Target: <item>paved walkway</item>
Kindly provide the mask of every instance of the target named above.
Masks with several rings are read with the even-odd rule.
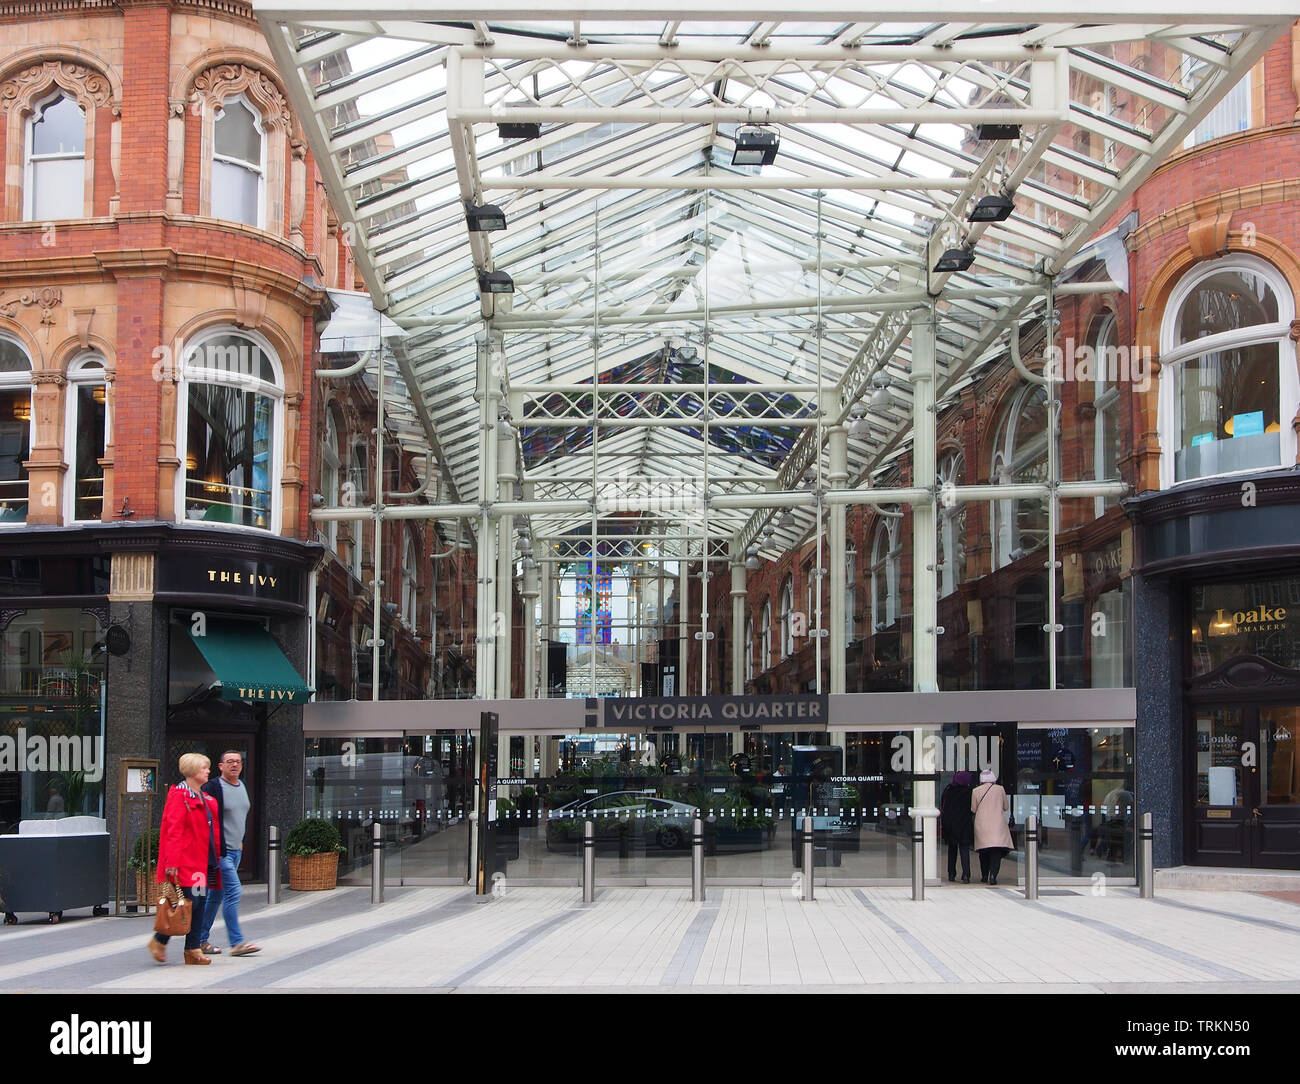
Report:
[[[341,888],[328,893],[285,893],[283,903],[268,908],[257,886],[248,891],[241,909],[246,935],[265,946],[261,954],[237,959],[222,954],[208,967],[181,966],[181,941],[172,941],[167,966],[154,964],[145,951],[152,920],[68,912],[62,925],[50,926],[28,914],[20,926],[0,928],[0,989],[105,993],[183,990],[295,992],[344,991],[831,991],[858,992],[1002,990],[1020,992],[1300,992],[1300,908],[1294,900],[1254,893],[1167,890],[1145,902],[1130,888],[1095,896],[1087,889],[1049,888],[1032,904],[1016,888],[944,885],[916,904],[902,888],[819,888],[816,902],[801,903],[786,888],[714,888],[705,904],[690,903],[688,890],[676,888],[606,889],[593,906],[583,906],[577,888],[521,888],[480,904],[463,888],[389,888],[386,903],[372,907],[367,888]]]

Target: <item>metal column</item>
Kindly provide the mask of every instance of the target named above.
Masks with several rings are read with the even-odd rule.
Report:
[[[693,902],[704,902],[706,898],[706,892],[704,880],[704,831],[703,820],[697,816],[693,821],[691,842],[692,850],[692,891],[691,898]]]
[[[379,821],[375,821],[372,827],[371,904],[379,904],[384,902],[384,883],[383,826]]]
[[[1026,845],[1025,890],[1025,899],[1030,900],[1038,900],[1039,873],[1038,867],[1039,851],[1039,838],[1038,819],[1036,815],[1031,815],[1027,818],[1025,838]]]
[[[847,647],[845,602],[846,580],[846,534],[847,506],[833,503],[829,509],[829,679],[829,692],[835,695],[846,691],[846,675],[845,671]],[[847,433],[841,425],[829,430],[828,438],[830,465],[828,480],[830,489],[843,489],[848,479],[847,458]]]
[[[1139,876],[1140,898],[1155,899],[1154,884],[1153,843],[1153,814],[1145,811],[1141,816],[1139,847]]]
[[[279,903],[281,887],[280,862],[281,844],[278,827],[271,824],[268,828],[267,883],[267,904],[271,905]]]
[[[583,823],[582,848],[582,880],[583,904],[595,903],[595,839],[594,824],[590,819]]]
[[[813,817],[804,817],[802,823],[802,875],[803,873],[801,900],[806,901],[814,901],[815,847],[815,833]]]

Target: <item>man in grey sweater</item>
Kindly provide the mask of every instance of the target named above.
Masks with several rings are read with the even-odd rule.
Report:
[[[226,751],[218,763],[220,775],[204,785],[203,790],[216,799],[220,818],[220,834],[219,847],[222,888],[209,891],[202,914],[201,933],[201,951],[207,955],[220,954],[221,949],[212,945],[209,938],[219,910],[223,914],[233,956],[244,956],[260,951],[260,947],[245,940],[239,922],[238,905],[243,893],[237,872],[242,854],[245,828],[251,805],[248,788],[240,779],[243,766],[242,754],[237,751]]]

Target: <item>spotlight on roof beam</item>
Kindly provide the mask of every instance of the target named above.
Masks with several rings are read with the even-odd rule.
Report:
[[[976,139],[982,141],[1010,140],[1019,139],[1021,134],[1021,126],[1017,124],[1005,123],[976,123],[975,128]]]
[[[937,273],[946,273],[964,271],[970,268],[974,261],[974,253],[971,247],[967,245],[946,249],[934,266],[933,271]]]
[[[499,122],[498,127],[498,134],[501,139],[531,140],[540,138],[540,123],[534,122]]]
[[[983,197],[976,202],[968,217],[971,222],[993,223],[1007,221],[1014,209],[1014,202],[1008,196],[1000,194],[991,194]]]
[[[735,144],[732,161],[733,166],[756,166],[774,164],[779,145],[779,135],[776,130],[762,126],[746,125],[737,128],[735,135]]]
[[[480,292],[488,294],[510,294],[514,292],[514,284],[512,279],[506,272],[494,270],[480,273],[478,277]]]
[[[469,202],[466,206],[466,218],[468,229],[472,232],[487,232],[503,230],[507,227],[504,214],[499,206],[489,204],[477,205]]]

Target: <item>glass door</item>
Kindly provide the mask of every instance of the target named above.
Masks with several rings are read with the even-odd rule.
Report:
[[[1246,712],[1250,709],[1222,706],[1194,707],[1194,752],[1191,861],[1202,865],[1247,866],[1251,864],[1251,824],[1257,773],[1246,764],[1251,759],[1243,743],[1247,741]]]
[[[1300,868],[1300,751],[1297,746],[1297,733],[1300,728],[1300,704],[1258,707],[1258,733],[1257,798],[1252,808],[1254,865],[1266,868]]]

